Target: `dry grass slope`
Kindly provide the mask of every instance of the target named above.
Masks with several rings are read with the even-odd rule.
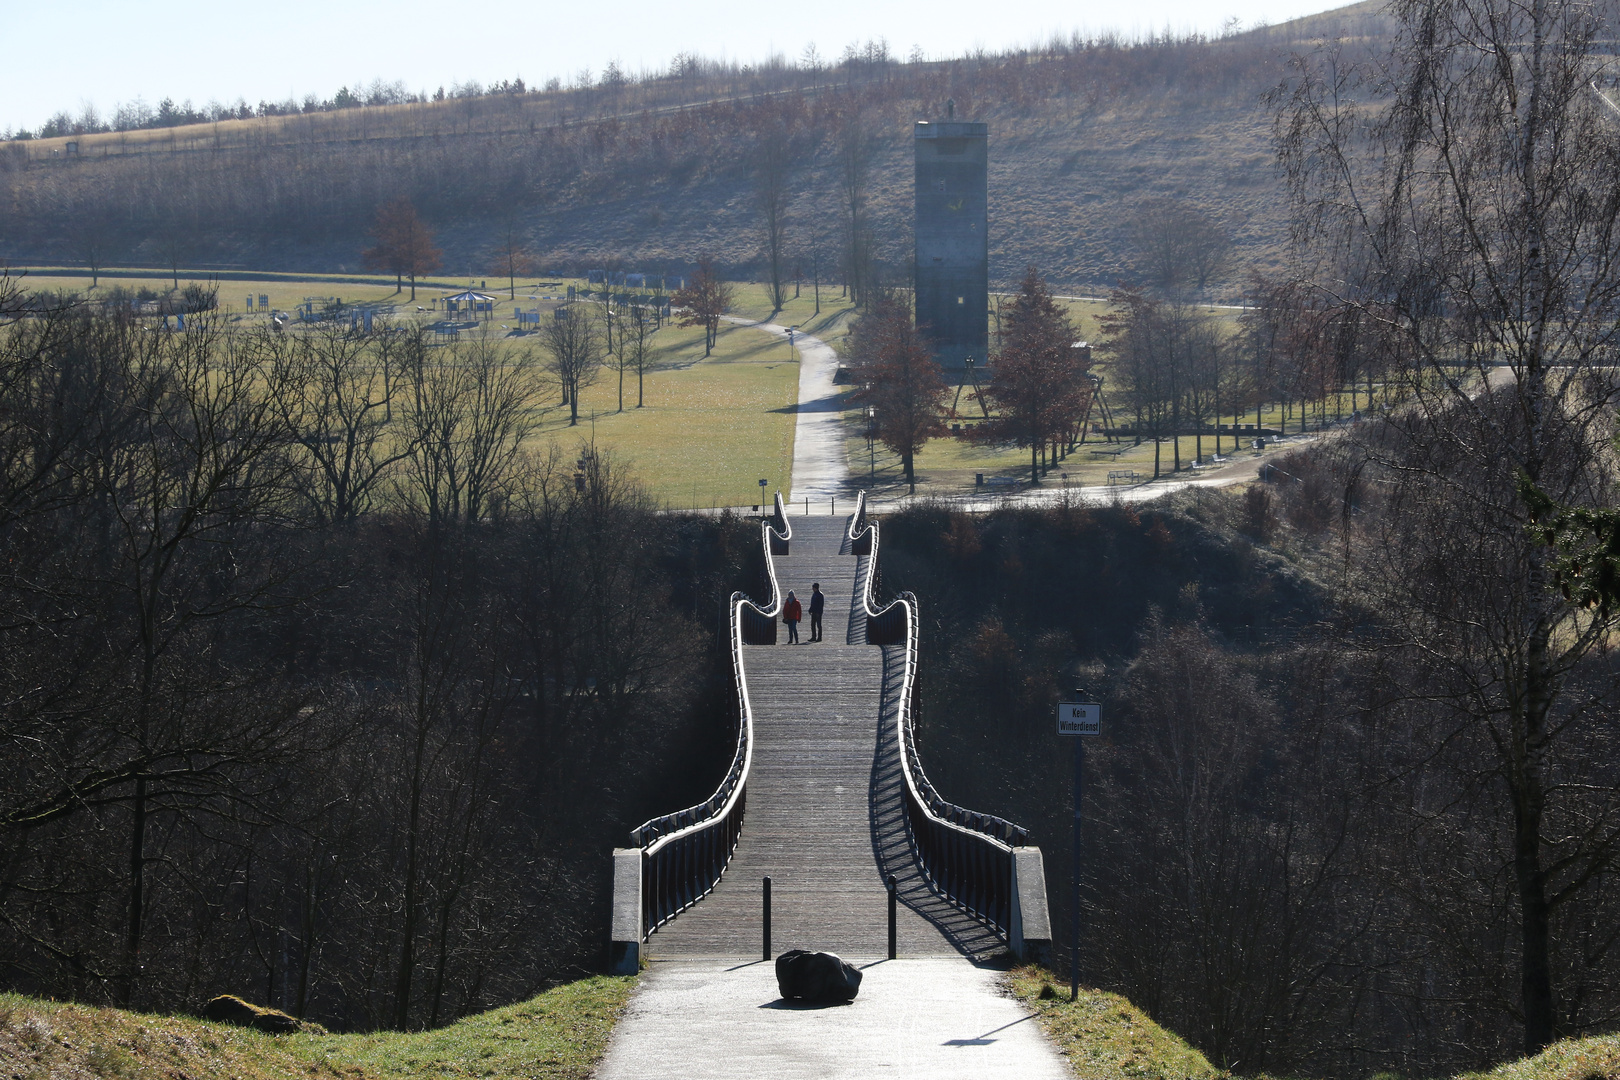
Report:
[[[1202,1054],[1119,995],[1085,988],[1077,1001],[1070,1003],[1067,980],[1040,966],[1026,966],[1013,970],[1008,977],[1012,993],[1033,1012],[1075,1076],[1093,1080],[1211,1080],[1222,1075]]]
[[[880,258],[901,277],[910,252],[912,120],[940,114],[948,97],[964,115],[991,123],[992,274],[1005,282],[1033,263],[1054,283],[1097,290],[1136,275],[1132,215],[1149,200],[1175,197],[1220,216],[1234,237],[1237,258],[1213,295],[1230,296],[1241,288],[1249,267],[1276,262],[1286,205],[1271,163],[1270,118],[1261,96],[1283,76],[1285,56],[1340,31],[1366,46],[1380,41],[1384,24],[1363,5],[1218,40],[1094,44],[912,64],[887,61],[812,74],[789,68],[652,80],[609,93],[599,89],[444,101],[86,138],[73,159],[54,140],[0,145],[1,259],[81,262],[92,245],[107,262],[164,265],[179,246],[190,263],[336,272],[355,270],[377,204],[408,194],[438,232],[447,272],[483,274],[495,243],[513,229],[553,273],[604,265],[676,273],[707,252],[736,277],[758,272],[760,239],[748,167],[762,131],[783,127],[791,136],[796,194],[788,210],[789,261],[833,279],[843,247],[840,144],[853,122],[872,140],[868,203]]]
[[[21,1080],[281,1080],[291,1077],[398,1080],[406,1078],[580,1080],[590,1075],[624,1006],[634,979],[599,976],[560,986],[521,1003],[474,1016],[439,1030],[410,1033],[271,1036],[244,1028],[192,1019],[45,1001],[12,994],[0,995],[0,1076]]]

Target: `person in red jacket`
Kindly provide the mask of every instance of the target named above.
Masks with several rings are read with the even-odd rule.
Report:
[[[790,590],[783,607],[783,617],[788,629],[788,644],[799,644],[798,625],[802,617],[802,606],[796,598],[794,592]]]

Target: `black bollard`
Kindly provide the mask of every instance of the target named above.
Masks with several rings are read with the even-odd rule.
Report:
[[[893,960],[897,958],[897,880],[894,875],[890,875],[887,880],[888,898],[888,959]]]
[[[764,876],[763,881],[763,960],[768,961],[772,960],[771,925],[771,890],[772,880],[770,876]]]

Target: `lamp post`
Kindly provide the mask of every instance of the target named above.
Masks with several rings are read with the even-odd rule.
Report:
[[[867,411],[867,435],[869,455],[869,487],[875,486],[875,447],[876,417],[877,411],[875,406],[868,406]]]

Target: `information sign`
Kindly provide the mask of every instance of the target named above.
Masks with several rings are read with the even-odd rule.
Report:
[[[1092,702],[1059,702],[1057,709],[1058,735],[1063,736],[1100,736],[1100,704]]]

